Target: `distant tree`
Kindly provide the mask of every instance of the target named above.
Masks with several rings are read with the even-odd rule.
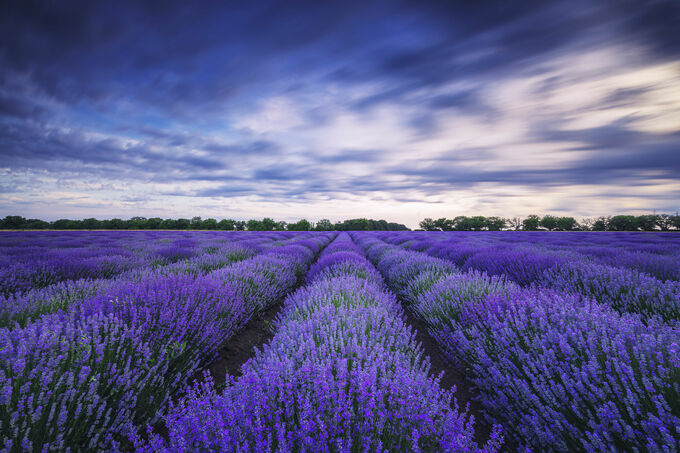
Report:
[[[198,230],[202,228],[203,221],[201,216],[194,216],[190,221],[190,226],[189,228],[194,230]]]
[[[558,217],[557,220],[557,229],[564,231],[570,231],[574,230],[578,228],[578,223],[575,218],[571,217]]]
[[[595,219],[592,224],[592,231],[606,231],[608,228],[609,222],[609,218],[607,217],[598,217],[600,218]]]
[[[558,227],[558,218],[552,215],[546,215],[540,220],[539,225],[551,231]]]
[[[670,216],[669,222],[674,228],[680,230],[680,215],[676,215],[674,216]]]
[[[583,218],[580,223],[580,229],[586,231],[592,230],[595,219],[591,218]]]
[[[470,222],[473,231],[481,231],[487,228],[487,221],[485,216],[474,216],[470,217]]]
[[[498,217],[487,217],[486,220],[485,225],[486,223],[486,228],[490,231],[499,231],[505,228],[506,226],[507,221],[505,219]]]
[[[389,223],[384,220],[378,220],[362,218],[356,219],[349,219],[342,222],[338,222],[332,227],[338,231],[357,231],[376,230],[380,231],[384,230],[397,231],[408,231],[409,229],[405,225],[396,223]],[[321,225],[322,221],[319,222]]]
[[[429,218],[426,218],[419,223],[420,228],[421,228],[426,231],[437,231],[438,229],[436,223],[433,219]]]
[[[370,229],[370,223],[368,219],[362,218],[356,219],[349,219],[342,222],[336,223],[335,228],[340,231],[365,231]]]
[[[279,223],[278,223],[271,218],[265,217],[261,222],[263,230],[266,231],[271,231],[276,229],[279,225]]]
[[[25,228],[26,219],[21,216],[6,216],[4,219],[0,220],[0,229],[20,229]]]
[[[318,231],[331,231],[334,229],[333,225],[330,221],[329,219],[321,219],[316,223],[315,230]]]
[[[608,230],[613,231],[636,231],[638,227],[637,218],[631,215],[617,215],[610,218],[608,222]]]
[[[520,217],[515,217],[507,219],[508,227],[513,230],[518,230],[520,229],[522,225],[522,221]]]
[[[234,229],[238,231],[242,231],[246,229],[246,222],[244,221],[235,221],[234,224]]]
[[[640,215],[635,218],[635,222],[638,228],[644,231],[653,231],[656,229],[658,216],[654,215]]]
[[[470,217],[466,216],[456,216],[452,221],[453,225],[453,229],[460,231],[481,231],[487,228],[487,221],[486,217],[482,216],[474,216]]]
[[[30,229],[46,229],[50,228],[50,223],[39,219],[28,219],[25,223],[25,228]]]
[[[302,219],[297,222],[288,224],[287,229],[291,231],[308,231],[312,228],[310,222],[305,219]]]
[[[130,229],[146,229],[147,225],[147,221],[146,217],[138,216],[134,216],[127,221],[127,228]]]
[[[452,231],[454,228],[454,221],[451,219],[444,218],[440,218],[434,221],[434,222],[437,229],[443,231]]]
[[[209,218],[204,220],[203,220],[201,225],[201,229],[206,230],[217,230],[218,228],[218,222],[213,218]]]
[[[53,222],[52,224],[52,228],[61,230],[62,229],[76,229],[77,227],[77,223],[72,220],[68,219],[60,219]]]
[[[255,219],[251,219],[247,221],[247,227],[248,231],[260,231],[264,230],[264,228],[261,221]]]
[[[382,219],[378,220],[368,219],[369,225],[369,230],[376,231],[385,231],[389,230],[389,227],[388,222]]]
[[[149,229],[156,230],[161,228],[161,225],[163,221],[164,220],[158,217],[153,217],[155,218],[151,218],[147,219],[147,228]]]
[[[541,219],[536,215],[531,214],[533,215],[530,215],[522,221],[522,224],[523,230],[530,231],[534,231],[538,230],[539,224]]]
[[[101,228],[102,227],[102,223],[98,220],[94,218],[86,218],[81,221],[81,227],[84,229],[88,229],[92,230]]]
[[[471,219],[471,217],[465,216],[457,216],[452,219],[454,225],[454,229],[460,231],[469,231],[473,229]]]
[[[185,230],[190,228],[191,223],[190,219],[180,218],[175,221],[175,228],[179,230]]]
[[[469,220],[469,217],[465,216],[456,216],[452,221],[454,225],[454,229],[458,231],[461,231],[470,230],[471,228]]]
[[[661,214],[656,216],[656,220],[655,222],[658,227],[663,231],[667,231],[671,229],[673,225],[672,224],[672,218],[670,215],[666,214]]]
[[[222,219],[217,223],[217,227],[219,230],[223,230],[228,231],[234,230],[235,226],[235,221],[230,219]]]
[[[176,221],[173,219],[163,219],[159,226],[159,229],[176,229]]]
[[[387,225],[387,229],[390,231],[410,231],[410,229],[403,224],[396,223],[392,222],[388,222]]]

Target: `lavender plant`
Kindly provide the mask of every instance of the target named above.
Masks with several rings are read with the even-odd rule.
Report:
[[[412,331],[405,325],[396,299],[372,279],[374,274],[321,278],[326,269],[357,265],[359,259],[327,260],[327,268],[318,270],[310,284],[288,297],[282,312],[275,322],[275,335],[271,342],[242,367],[243,375],[220,393],[209,382],[196,385],[190,391],[188,397],[171,408],[165,420],[169,430],[168,440],[152,434],[150,441],[136,439],[140,451],[429,451],[497,451],[501,441],[500,430],[495,428],[489,443],[481,448],[474,443],[471,419],[451,406],[452,394],[439,388],[438,378],[428,377],[429,366],[416,342]],[[349,242],[345,234],[336,241]],[[336,251],[346,257],[348,252]]]

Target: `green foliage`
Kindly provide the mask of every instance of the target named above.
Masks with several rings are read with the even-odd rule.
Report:
[[[299,222],[288,224],[286,228],[290,231],[308,231],[312,229],[312,224],[311,226],[310,222],[305,219],[302,219],[298,221]]]
[[[646,231],[654,231],[657,226],[657,217],[659,216],[653,215],[642,215],[635,218],[635,223],[641,230]]]
[[[249,231],[267,231],[280,230],[285,229],[285,222],[277,222],[270,218],[266,217],[261,220],[251,219],[247,221],[246,226]]]
[[[322,219],[317,222],[315,227],[314,230],[319,231],[331,231],[334,229],[333,225],[330,220],[326,219]]]
[[[558,224],[558,218],[554,216],[550,215],[546,215],[540,220],[539,225],[551,231],[557,228]]]
[[[607,230],[608,221],[608,217],[600,217],[594,221],[592,227],[592,231],[603,231]]]
[[[505,219],[498,217],[486,217],[486,226],[489,231],[499,231],[505,228],[509,222]]]
[[[547,215],[540,217],[536,215],[531,215],[524,219],[518,217],[507,219],[499,217],[469,216],[458,216],[451,220],[444,218],[437,219],[425,218],[419,224],[421,229],[427,231],[478,231],[482,230],[497,231],[507,228],[517,230],[521,228],[527,231],[536,231],[541,227],[548,230],[571,231],[579,230],[592,231],[655,231],[659,229],[663,231],[680,230],[680,216],[676,215],[661,214],[657,215],[643,215],[639,216],[621,215],[610,217],[600,217],[596,219],[583,219],[581,224],[573,217],[566,216],[562,217]]]
[[[557,229],[564,231],[570,231],[578,229],[579,225],[577,221],[572,217],[559,217],[557,220]]]
[[[535,215],[531,215],[522,221],[522,224],[523,230],[530,231],[537,231],[540,223],[540,219],[539,216]]]
[[[670,222],[674,228],[680,230],[680,217],[679,215],[675,215],[670,218]]]
[[[636,231],[638,226],[637,217],[630,215],[617,215],[610,218],[608,222],[607,229],[611,231]]]
[[[218,224],[215,218],[209,218],[204,220],[203,221],[201,227],[202,230],[217,230],[218,228]]]
[[[454,220],[452,220],[444,218],[440,218],[434,221],[434,223],[438,230],[445,231],[450,231],[454,230],[455,225]]]
[[[230,231],[235,229],[235,221],[230,219],[223,219],[218,222],[217,223],[217,229],[226,231]]]
[[[430,218],[425,218],[424,220],[419,223],[420,228],[426,231],[437,231],[438,229],[436,224],[434,220]]]
[[[21,216],[7,216],[0,220],[0,230],[15,229],[51,229],[62,230],[131,229],[154,230],[160,229],[177,230],[205,230],[242,231],[247,229],[251,231],[333,231],[409,231],[404,224],[364,218],[349,219],[333,224],[329,219],[321,219],[315,224],[305,219],[290,224],[267,217],[261,220],[253,219],[246,221],[227,219],[217,220],[213,218],[203,220],[199,215],[189,219],[184,218],[174,219],[149,218],[138,216],[125,220],[118,218],[103,220],[88,218],[82,220],[60,219],[49,223],[39,219],[27,219]],[[507,228],[516,230],[520,228],[527,231],[534,231],[542,227],[549,230],[571,231],[575,230],[606,231],[661,231],[680,230],[680,215],[661,214],[655,215],[648,214],[639,216],[619,215],[594,219],[584,219],[581,224],[573,217],[558,217],[551,215],[539,216],[531,215],[524,219],[518,217],[507,219],[495,216],[458,216],[451,219],[442,217],[437,219],[425,218],[419,224],[421,229],[427,231],[499,231]]]
[[[377,220],[371,219],[359,218],[357,219],[351,219],[336,223],[334,229],[338,231],[366,231],[370,230],[375,231],[406,231],[410,230],[404,225],[383,220]]]

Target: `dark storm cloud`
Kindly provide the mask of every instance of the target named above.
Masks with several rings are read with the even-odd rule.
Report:
[[[643,171],[653,171],[669,179],[680,179],[680,132],[661,134],[654,134],[637,131],[628,127],[630,119],[624,119],[604,126],[577,130],[563,130],[551,129],[545,123],[536,137],[541,141],[574,142],[581,143],[570,149],[583,151],[587,154],[575,167],[564,169],[573,173],[575,180],[585,181],[589,178],[596,182],[610,182],[608,178],[614,178],[623,171],[633,175],[637,174],[641,176]]]
[[[492,77],[489,72],[552,51],[590,34],[605,40],[613,36],[643,43],[659,58],[677,57],[680,46],[676,27],[680,17],[680,6],[672,0],[647,3],[621,2],[614,7],[605,3],[579,0],[552,2],[378,2],[365,7],[343,2],[252,2],[244,3],[128,2],[4,2],[0,14],[0,54],[4,75],[14,72],[28,73],[45,93],[73,102],[85,98],[94,103],[109,102],[121,96],[151,104],[181,117],[183,107],[190,111],[215,105],[259,87],[271,88],[286,81],[329,71],[342,81],[386,80],[385,99],[399,98],[406,92],[472,75]]]
[[[211,177],[224,178],[220,172],[230,169],[229,156],[246,156],[276,146],[262,142],[248,143],[221,148],[208,155],[201,155],[153,146],[149,143],[131,144],[117,138],[101,138],[91,137],[80,131],[66,131],[46,129],[38,125],[26,124],[0,124],[0,166],[16,169],[45,169],[52,170],[63,169],[78,170],[77,164],[83,164],[82,173],[112,174],[121,177],[146,179],[157,174],[160,180],[171,176],[180,179],[204,180]]]
[[[20,119],[28,119],[41,117],[46,112],[45,108],[34,103],[22,97],[9,95],[4,95],[0,93],[0,118],[5,117],[14,117]]]

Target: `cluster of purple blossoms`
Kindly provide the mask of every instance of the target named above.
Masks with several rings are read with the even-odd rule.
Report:
[[[357,240],[370,257],[376,249],[376,262],[391,287],[403,288],[403,278],[414,278],[403,295],[411,310],[425,321],[444,353],[467,377],[476,388],[479,400],[491,419],[502,424],[511,441],[520,449],[547,451],[674,451],[680,448],[680,329],[672,324],[636,313],[620,313],[607,304],[577,293],[572,286],[560,291],[538,285],[523,288],[508,280],[503,272],[493,277],[475,270],[466,273],[448,272],[433,265],[428,255],[404,251],[395,245],[390,252],[383,242],[372,235],[358,233]],[[415,276],[407,269],[418,269],[417,260],[423,261],[422,272]],[[580,262],[582,267],[604,266]],[[563,272],[564,263],[551,272]],[[597,280],[594,275],[581,281]]]
[[[379,275],[368,270],[371,266],[346,234],[341,234],[323,253],[308,275],[308,284],[287,298],[274,324],[275,335],[271,341],[242,367],[243,375],[220,392],[209,381],[196,384],[188,393],[187,397],[171,407],[164,419],[168,432],[167,438],[151,434],[150,439],[136,439],[140,451],[278,451],[339,452],[368,451],[497,451],[502,439],[499,428],[494,428],[490,442],[480,449],[474,441],[471,419],[451,406],[452,393],[441,389],[438,378],[429,377],[429,364],[415,340],[414,334],[403,320],[403,313],[395,297],[386,291]]]
[[[335,233],[114,231],[110,232],[9,233],[0,235],[0,451],[83,451],[87,450],[202,451],[497,451],[505,435],[505,448],[532,451],[680,451],[680,236],[673,234],[612,233],[380,232],[341,234],[329,244]],[[450,364],[464,374],[486,417],[495,424],[489,442],[480,448],[474,441],[472,417],[458,409],[451,391],[443,390],[406,321],[399,300],[424,322]],[[284,300],[284,306],[273,324],[274,338],[242,367],[242,376],[218,390],[209,378],[193,385],[189,383],[254,315]],[[160,435],[151,428],[161,422],[168,431]]]
[[[680,274],[680,254],[666,255],[644,252],[633,252],[620,247],[559,245],[513,244],[502,241],[490,243],[487,237],[483,243],[454,242],[439,240],[404,241],[408,233],[383,237],[389,242],[411,250],[415,244],[429,255],[446,259],[460,266],[462,270],[479,270],[491,275],[501,275],[522,286],[548,287],[581,296],[609,306],[621,312],[638,313],[646,317],[658,317],[670,323],[680,323],[680,282],[669,277]],[[588,259],[592,255],[599,259]],[[654,275],[662,275],[662,280]],[[606,261],[598,258],[607,257]]]
[[[81,280],[61,283],[7,298],[1,306],[3,319],[9,320],[0,331],[0,441],[5,451],[105,450],[115,448],[140,426],[155,422],[172,395],[180,389],[215,356],[216,351],[258,310],[283,299],[298,281],[294,269],[310,265],[316,250],[332,239],[328,234],[316,237],[306,254],[297,250],[300,240],[293,236],[263,242],[261,250],[268,250],[267,242],[280,253],[272,255],[263,253],[230,266],[231,260],[225,260],[226,267],[208,273],[165,273],[152,265],[121,278],[110,280]],[[250,246],[235,248],[238,258],[252,255]],[[230,248],[224,244],[208,246],[213,254]],[[13,301],[25,301],[21,309],[14,308]],[[150,252],[154,248],[140,247]],[[286,244],[297,244],[290,249]]]

